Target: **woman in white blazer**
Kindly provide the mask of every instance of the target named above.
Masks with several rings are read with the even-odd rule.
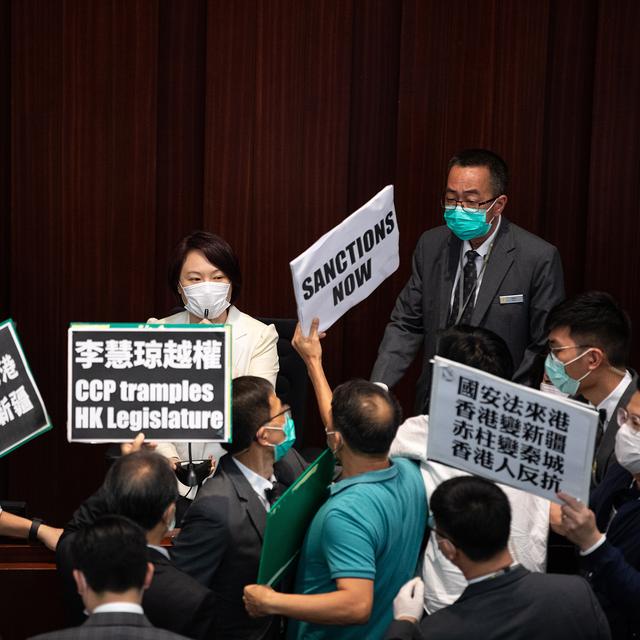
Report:
[[[184,310],[162,319],[150,318],[148,323],[175,324],[195,324],[199,323],[228,324],[232,325],[232,340],[233,378],[246,375],[258,376],[267,379],[274,387],[279,367],[277,348],[278,335],[273,325],[267,325],[242,312],[233,305],[240,292],[242,280],[238,260],[229,244],[219,236],[207,232],[197,231],[185,237],[178,243],[169,267],[169,285],[184,305]],[[192,443],[192,460],[218,459],[225,451],[216,443]],[[160,442],[157,448],[158,452],[175,461],[189,459],[188,443]],[[195,491],[179,483],[180,493],[190,498],[195,497]]]

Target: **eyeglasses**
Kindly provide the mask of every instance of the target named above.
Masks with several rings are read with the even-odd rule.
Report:
[[[441,203],[443,208],[448,210],[455,209],[458,204],[460,204],[464,212],[469,213],[478,213],[483,206],[498,199],[500,196],[493,197],[486,201],[478,202],[459,200],[442,196]]]
[[[268,425],[270,423],[276,418],[284,414],[285,416],[285,421],[290,418],[291,418],[291,410],[289,406],[287,405],[283,405],[283,409],[278,413],[270,417],[262,426]]]
[[[589,345],[574,345],[555,347],[551,347],[549,343],[547,341],[546,347],[548,351],[554,353],[555,355],[555,352],[570,349],[589,348]]]
[[[640,416],[632,414],[629,414],[627,410],[623,408],[619,408],[617,412],[617,422],[620,427],[626,424],[628,424],[634,429],[640,432]]]
[[[442,539],[447,540],[453,544],[453,540],[451,538],[436,527],[435,520],[431,514],[428,519],[428,526],[434,534],[438,537]]]

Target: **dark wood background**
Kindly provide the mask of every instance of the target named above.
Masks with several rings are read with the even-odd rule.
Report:
[[[66,330],[70,321],[135,321],[162,315],[174,304],[165,281],[167,254],[180,236],[198,227],[222,234],[240,255],[246,283],[238,306],[257,316],[294,317],[295,305],[287,262],[388,183],[394,183],[401,236],[401,266],[397,273],[332,329],[326,343],[327,370],[332,383],[369,374],[390,309],[409,272],[411,253],[420,232],[442,222],[438,201],[448,157],[461,147],[487,146],[505,156],[513,174],[508,217],[560,247],[569,293],[595,287],[612,292],[639,321],[640,226],[638,222],[640,165],[640,49],[637,45],[640,4],[637,0],[423,0],[91,0],[0,0],[0,318],[13,317],[56,427],[0,462],[3,497],[28,500],[31,511],[61,525],[77,503],[101,481],[105,468],[102,448],[65,443]],[[410,375],[397,389],[407,408],[411,407],[413,381]],[[323,441],[316,416],[305,427],[313,442]]]

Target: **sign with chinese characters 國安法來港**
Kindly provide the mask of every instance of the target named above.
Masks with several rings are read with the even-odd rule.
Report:
[[[598,413],[587,405],[529,388],[440,357],[435,357],[431,393],[427,458],[557,502],[556,492],[563,491],[587,503],[598,418]]]

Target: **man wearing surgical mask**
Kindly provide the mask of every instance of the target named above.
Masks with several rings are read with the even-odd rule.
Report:
[[[279,618],[272,616],[250,619],[243,606],[242,597],[244,585],[256,582],[267,516],[272,504],[303,471],[307,464],[292,447],[295,440],[295,427],[288,407],[280,401],[269,382],[257,376],[242,376],[234,380],[232,392],[233,441],[222,445],[229,452],[222,457],[214,475],[206,481],[187,512],[173,549],[173,559],[178,567],[212,590],[217,600],[214,637],[242,640],[271,640],[277,638],[280,629]]]
[[[608,468],[615,459],[614,449],[616,433],[618,429],[617,410],[626,406],[636,387],[637,374],[626,368],[631,334],[629,318],[609,294],[601,292],[587,292],[563,302],[550,312],[547,322],[549,352],[545,362],[545,371],[552,384],[560,391],[571,396],[583,396],[601,413],[594,451],[593,476],[593,487],[597,486],[603,479]]]
[[[619,429],[615,437],[615,453],[619,463],[611,466],[602,485],[614,476],[625,481],[611,483],[610,495],[604,497],[611,508],[604,518],[596,518],[596,514],[581,502],[563,492],[558,494],[563,501],[561,524],[556,529],[579,547],[586,573],[607,616],[614,639],[628,639],[640,637],[640,614],[637,606],[640,601],[640,478],[640,394],[634,384],[633,393],[626,407],[618,409],[617,418]]]
[[[427,231],[421,236],[414,252],[411,277],[397,299],[384,335],[370,379],[392,387],[398,383],[422,346],[423,350],[422,372],[416,388],[415,413],[428,414],[427,406],[431,375],[431,360],[435,354],[438,331],[459,324],[483,327],[501,336],[507,344],[516,369],[514,381],[532,384],[536,352],[544,345],[544,325],[548,311],[564,298],[563,272],[557,248],[510,222],[504,215],[508,200],[508,168],[503,159],[493,152],[482,149],[468,149],[454,155],[449,162],[447,178],[441,201],[441,213],[445,224]]]

